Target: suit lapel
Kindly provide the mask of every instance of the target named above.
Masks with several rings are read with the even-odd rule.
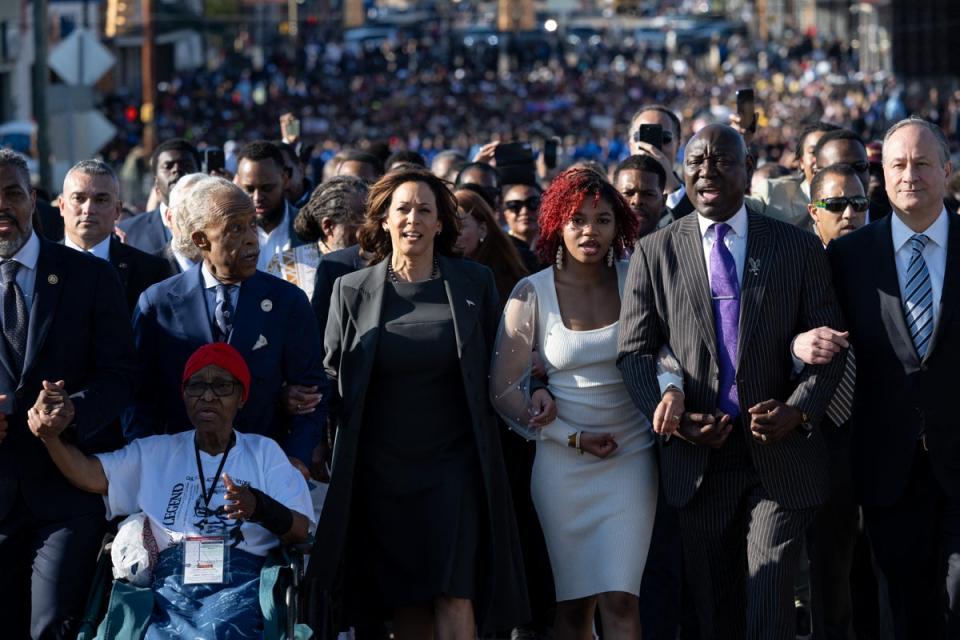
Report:
[[[881,320],[888,335],[890,342],[901,361],[915,366],[919,366],[919,359],[905,320],[893,246],[890,217],[889,216],[867,227],[874,235],[875,248],[873,255],[877,256],[876,267],[876,287],[881,313]]]
[[[940,308],[931,342],[924,359],[925,362],[936,349],[937,344],[946,328],[960,299],[960,219],[955,215],[948,215],[949,224],[946,262]]]
[[[130,272],[132,268],[126,248],[117,238],[111,236],[109,254],[109,260],[118,274],[122,287],[125,292],[128,290],[128,283],[131,276]]]
[[[206,343],[213,343],[213,336],[211,322],[206,303],[200,266],[196,266],[183,274],[179,286],[169,291],[168,295],[171,299],[171,306],[179,324],[183,336],[198,336]],[[196,326],[199,321],[201,327]]]
[[[275,277],[258,271],[253,276],[242,283],[238,296],[235,320],[229,340],[230,344],[235,347],[242,353],[250,354],[262,335],[261,328],[270,317],[273,307],[273,302],[269,297],[269,288],[265,279]]]
[[[742,354],[747,353],[747,346],[757,325],[761,312],[766,286],[775,258],[775,239],[766,220],[761,216],[748,211],[748,223],[747,248],[741,286],[741,298],[737,362],[738,369]]]
[[[25,380],[34,362],[36,355],[40,351],[53,319],[65,282],[66,275],[63,270],[62,264],[48,247],[48,241],[41,240],[41,247],[37,264],[36,278],[28,325],[27,343],[21,382]]]
[[[680,276],[702,339],[715,362],[719,362],[716,341],[711,294],[703,254],[702,240],[696,215],[690,215],[677,222],[679,228],[677,235],[678,245],[677,258],[680,264]]]
[[[464,346],[471,337],[477,326],[477,318],[478,302],[483,302],[466,298],[463,292],[474,290],[470,285],[462,271],[454,266],[451,259],[441,256],[440,263],[442,276],[453,319],[458,351],[458,356],[462,357]]]

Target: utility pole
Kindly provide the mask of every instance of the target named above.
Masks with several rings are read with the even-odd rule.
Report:
[[[47,104],[46,95],[48,74],[47,67],[47,0],[33,0],[34,13],[33,18],[34,54],[32,92],[32,101],[33,115],[37,130],[37,145],[40,187],[49,193],[52,180],[50,162],[50,146],[48,134]]]
[[[144,126],[143,133],[143,145],[145,153],[149,156],[155,147],[156,143],[155,107],[156,93],[155,70],[155,39],[153,19],[153,0],[141,0],[141,4],[143,31],[143,39],[141,57],[142,94],[141,117]]]

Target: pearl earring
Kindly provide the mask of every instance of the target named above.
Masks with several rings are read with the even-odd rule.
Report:
[[[557,251],[556,258],[555,262],[557,270],[563,270],[563,247],[559,246]]]
[[[609,249],[607,254],[606,261],[608,267],[613,267],[615,258],[615,253],[612,244]]]

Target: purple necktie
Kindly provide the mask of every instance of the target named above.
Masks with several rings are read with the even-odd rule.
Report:
[[[738,330],[740,307],[740,291],[735,260],[724,242],[724,237],[731,228],[725,222],[712,225],[715,232],[715,239],[710,256],[711,291],[713,302],[714,319],[719,361],[718,409],[732,418],[738,416],[740,412],[736,382],[736,362],[738,347]]]

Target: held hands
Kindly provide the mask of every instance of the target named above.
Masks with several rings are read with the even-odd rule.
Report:
[[[684,397],[683,393],[676,389],[668,389],[664,394],[654,413],[652,426],[655,433],[659,435],[668,437],[676,433],[680,426],[681,420],[685,412]]]
[[[239,486],[235,485],[227,473],[223,473],[222,477],[227,490],[225,497],[227,503],[224,508],[228,518],[238,520],[249,520],[255,511],[257,504],[256,498],[248,485]]]
[[[580,435],[580,445],[582,450],[600,458],[605,458],[612,454],[618,447],[618,445],[613,435],[609,433],[594,433],[583,431]]]
[[[34,405],[28,412],[27,416],[29,429],[38,437],[44,441],[57,438],[73,421],[75,414],[73,402],[64,388],[64,381],[51,382],[44,380],[42,383],[43,387]]]
[[[834,357],[844,349],[849,348],[850,344],[848,340],[849,332],[839,332],[827,326],[823,326],[807,331],[796,336],[792,346],[792,350],[795,357],[808,365],[822,365],[830,363]]]
[[[804,421],[802,412],[796,408],[779,401],[771,399],[757,404],[749,409],[751,422],[750,429],[755,441],[765,444],[772,444],[782,440]]]
[[[678,437],[696,446],[703,446],[717,449],[722,447],[732,430],[731,417],[725,414],[718,416],[702,413],[687,413],[682,416],[679,427],[676,432]]]
[[[538,430],[543,428],[556,419],[557,411],[554,399],[546,389],[538,389],[531,395],[531,404],[528,410],[532,416],[528,423],[533,428]]]
[[[285,411],[291,415],[304,415],[312,413],[322,400],[322,394],[318,392],[318,386],[310,386],[293,384],[289,384],[282,388],[280,401]]]

